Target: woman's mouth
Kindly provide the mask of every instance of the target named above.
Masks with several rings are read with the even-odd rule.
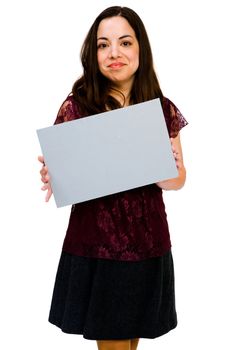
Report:
[[[108,66],[109,67],[113,69],[118,69],[124,66],[124,64],[119,62],[115,62],[117,63],[113,63]]]

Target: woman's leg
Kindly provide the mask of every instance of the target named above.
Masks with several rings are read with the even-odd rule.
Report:
[[[140,338],[134,338],[136,339],[132,339],[131,342],[131,350],[136,350],[138,345],[139,339]]]
[[[131,350],[131,340],[97,340],[97,342],[98,350]]]

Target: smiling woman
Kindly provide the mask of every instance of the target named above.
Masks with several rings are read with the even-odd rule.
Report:
[[[74,97],[78,102],[80,112],[84,115],[90,115],[99,113],[111,109],[119,108],[125,105],[137,103],[150,100],[158,97],[162,98],[163,96],[154,68],[152,52],[146,30],[143,23],[138,15],[132,10],[127,7],[109,7],[101,13],[95,20],[88,33],[81,50],[81,61],[83,66],[84,72],[83,76],[75,82],[72,91]],[[123,85],[119,89],[119,80],[116,82],[116,76],[121,70],[116,69],[115,73],[112,67],[113,81],[106,77],[107,67],[103,63],[106,56],[105,51],[109,52],[110,56],[114,55],[110,60],[109,64],[114,64],[117,62],[134,64],[134,79],[132,76],[132,70],[124,79],[133,81],[130,92],[130,96],[126,96],[122,90]],[[124,54],[125,58],[120,56]],[[119,51],[120,47],[123,52]],[[132,53],[134,57],[131,57]]]
[[[139,66],[139,44],[134,31],[126,19],[120,16],[116,16],[102,20],[99,25],[97,33],[97,43],[98,48],[97,55],[98,64],[100,72],[108,79],[112,82],[112,88],[111,95],[117,99],[124,106],[129,104],[130,98],[130,93],[136,72]],[[121,91],[123,95],[117,94],[115,88]],[[124,97],[122,102],[122,96]]]
[[[136,350],[140,338],[153,338],[163,335],[176,327],[177,319],[175,307],[174,270],[169,229],[161,189],[171,190],[180,189],[184,184],[186,172],[184,167],[179,132],[187,123],[177,107],[167,98],[163,96],[153,65],[152,54],[147,34],[140,17],[131,9],[124,7],[110,7],[102,12],[96,19],[90,29],[82,47],[81,56],[84,75],[73,84],[72,92],[63,103],[56,118],[56,124],[81,118],[98,113],[154,99],[160,98],[178,171],[178,177],[155,184],[148,185],[73,205],[60,259],[49,316],[49,321],[67,333],[82,334],[84,338],[96,340],[99,350]],[[47,201],[52,194],[51,183],[47,167],[43,164],[41,171],[42,179],[44,183],[43,190],[48,190]],[[40,157],[42,164],[44,159]]]

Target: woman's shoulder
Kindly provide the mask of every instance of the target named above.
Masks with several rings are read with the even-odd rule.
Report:
[[[72,94],[69,94],[60,107],[58,113],[57,112],[57,117],[55,121],[55,124],[57,124],[78,119],[81,117],[78,104]]]
[[[163,106],[170,109],[173,108],[177,108],[176,106],[168,97],[164,96],[162,98],[162,102]]]

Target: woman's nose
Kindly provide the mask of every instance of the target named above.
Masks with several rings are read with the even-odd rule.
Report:
[[[110,50],[109,54],[111,58],[116,58],[120,56],[121,55],[120,50],[120,48],[116,45],[112,45],[111,47],[110,45]]]

